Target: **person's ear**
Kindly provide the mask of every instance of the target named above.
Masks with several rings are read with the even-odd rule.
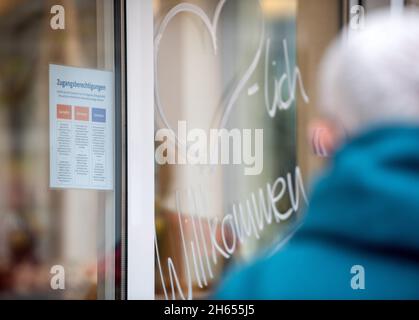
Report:
[[[335,125],[331,121],[327,120],[319,119],[311,121],[308,132],[309,136],[308,138],[314,154],[320,157],[330,157],[334,152],[340,143],[341,141],[341,135],[339,131]]]

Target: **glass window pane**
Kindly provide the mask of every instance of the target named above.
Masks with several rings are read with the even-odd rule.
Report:
[[[208,296],[229,265],[252,258],[271,250],[289,235],[300,219],[300,209],[305,205],[305,189],[297,161],[297,99],[302,102],[302,109],[309,101],[308,92],[297,64],[297,0],[265,1],[242,0],[222,1],[164,1],[154,0],[155,23],[156,171],[156,298],[184,298]],[[222,143],[229,143],[224,149]]]
[[[70,98],[61,93],[60,99],[67,100],[73,116],[62,122],[67,130],[71,165],[68,174],[72,178],[86,174],[96,175],[104,174],[111,177],[112,182],[108,188],[97,188],[92,185],[82,188],[75,183],[59,188],[50,187],[51,168],[58,163],[50,163],[50,152],[61,152],[51,148],[59,132],[50,130],[50,116],[51,102],[55,93],[50,90],[50,69],[52,65],[72,67],[66,75],[75,79],[82,71],[94,75],[98,70],[106,71],[111,81],[106,90],[109,114],[107,119],[113,119],[116,112],[113,96],[115,63],[114,58],[114,9],[112,0],[82,0],[60,1],[60,6],[55,6],[55,1],[31,0],[20,1],[2,0],[0,7],[0,216],[0,296],[4,298],[81,299],[114,299],[119,289],[119,233],[115,231],[119,217],[115,186],[121,174],[114,169],[115,157],[114,148],[119,142],[115,135],[115,122],[102,130],[95,116],[103,116],[102,111],[92,111],[99,106],[100,97],[85,99],[83,105],[73,105]],[[100,159],[99,151],[110,156],[111,161]],[[63,146],[64,135],[56,142]],[[63,274],[65,287],[61,287]],[[81,88],[78,93],[88,92]],[[68,86],[65,90],[73,92]],[[111,133],[107,135],[100,130]]]

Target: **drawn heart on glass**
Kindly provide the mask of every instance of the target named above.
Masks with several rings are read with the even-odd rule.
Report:
[[[215,54],[217,54],[217,27],[221,13],[227,0],[221,0],[216,7],[212,22],[207,14],[198,6],[188,3],[181,3],[170,10],[162,21],[157,32],[154,43],[154,60],[155,102],[157,110],[165,127],[174,133],[177,145],[182,144],[186,145],[187,143],[179,140],[176,131],[173,130],[167,119],[164,108],[161,102],[159,89],[158,68],[158,58],[161,41],[168,26],[175,16],[181,13],[189,13],[194,15],[202,21],[212,40],[212,46]],[[232,111],[240,95],[248,81],[254,72],[260,60],[263,48],[263,44],[265,35],[265,23],[262,15],[261,24],[261,33],[257,49],[251,63],[235,86],[233,91],[226,104],[223,112],[218,123],[218,129],[225,128]],[[260,1],[258,1],[259,8],[262,10]]]

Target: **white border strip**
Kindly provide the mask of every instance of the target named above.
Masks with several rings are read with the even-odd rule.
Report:
[[[127,42],[127,124],[128,128],[127,143],[128,156],[127,180],[128,214],[127,295],[128,299],[154,299],[154,235],[155,231],[154,220],[154,96],[153,92],[154,84],[153,70],[154,66],[153,59],[153,19],[152,0],[126,0]]]

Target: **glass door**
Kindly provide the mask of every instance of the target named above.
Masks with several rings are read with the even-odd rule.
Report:
[[[210,297],[225,273],[230,267],[278,250],[300,225],[307,202],[306,196],[313,178],[328,160],[329,137],[324,133],[317,109],[317,72],[325,51],[341,30],[353,21],[358,25],[371,10],[388,6],[397,13],[406,5],[417,5],[418,1],[334,0],[127,0],[127,40],[128,162],[128,297],[132,299],[190,299]]]
[[[122,216],[123,155],[122,144],[123,112],[121,94],[121,2],[109,0],[64,0],[60,1],[40,0],[2,0],[0,6],[0,247],[0,298],[45,299],[120,299],[122,278],[121,267],[123,223]]]

